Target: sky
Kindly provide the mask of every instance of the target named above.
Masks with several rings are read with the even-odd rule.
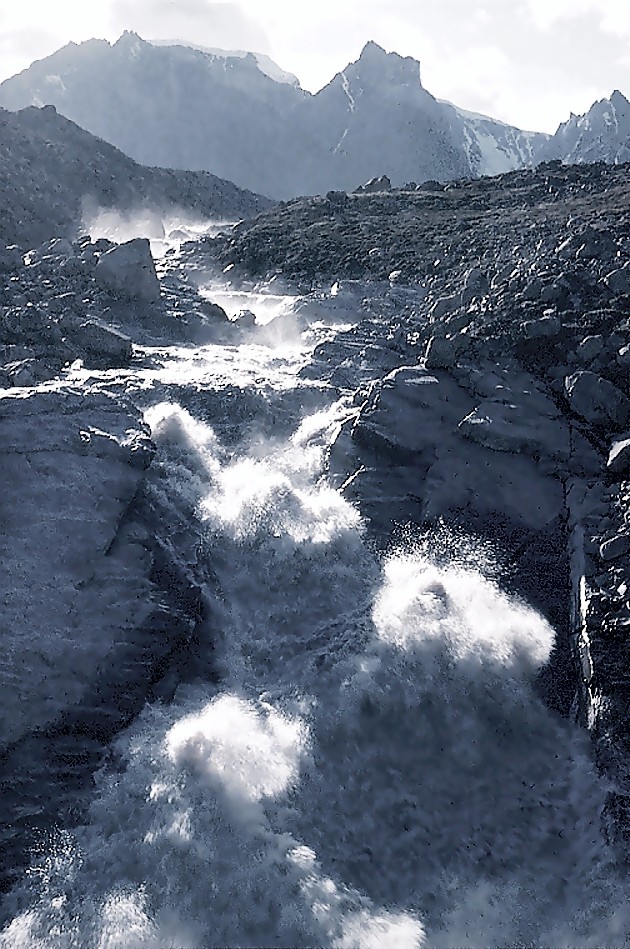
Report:
[[[473,111],[481,112],[526,129],[552,131],[573,112],[584,113],[592,103],[618,89],[630,99],[630,0],[385,0],[244,0],[218,3],[205,0],[7,0],[0,0],[0,81],[68,43],[99,36],[113,42],[127,28],[147,39],[176,39],[224,49],[247,49],[268,54],[280,67],[295,74],[303,87],[314,93],[357,57],[368,40],[374,40],[386,49],[420,60],[423,85],[434,95]]]

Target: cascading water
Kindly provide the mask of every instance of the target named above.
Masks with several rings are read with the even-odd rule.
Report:
[[[330,399],[316,412],[295,419],[288,437],[269,426],[233,447],[212,427],[173,401],[154,404],[145,413],[160,451],[153,470],[154,488],[173,504],[181,497],[194,506],[219,590],[216,654],[221,683],[182,684],[171,703],[152,703],[115,743],[115,760],[98,774],[86,824],[50,834],[33,859],[28,881],[14,897],[19,910],[0,936],[2,949],[252,946],[416,947],[487,946],[626,946],[630,923],[619,870],[601,837],[599,821],[605,789],[594,772],[584,734],[547,711],[532,686],[553,645],[553,630],[538,614],[502,593],[496,581],[456,561],[438,566],[412,537],[383,557],[370,548],[360,515],[326,480],[326,452],[343,421],[354,411],[349,401]],[[184,353],[173,349],[158,375],[173,382],[178,373],[208,390],[226,383],[231,358],[242,387],[274,384],[296,389],[297,357],[280,359],[277,349],[248,350],[254,366],[248,375],[243,352],[216,359],[220,347]],[[149,369],[138,388],[150,386]]]

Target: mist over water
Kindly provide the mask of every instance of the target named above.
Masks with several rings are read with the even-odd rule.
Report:
[[[453,539],[453,560],[433,559],[425,542],[411,533],[383,556],[370,546],[360,514],[326,481],[326,450],[353,409],[349,401],[327,399],[316,413],[298,417],[288,437],[266,434],[228,446],[214,428],[174,401],[155,404],[145,413],[160,451],[152,468],[153,488],[172,504],[194,508],[219,592],[213,628],[208,631],[220,673],[219,685],[199,679],[179,689],[173,702],[148,705],[133,725],[117,739],[109,764],[99,773],[85,826],[61,830],[43,841],[22,890],[12,895],[17,911],[0,936],[1,949],[268,946],[411,949],[463,946],[625,946],[630,926],[621,873],[600,834],[605,787],[594,771],[585,735],[547,710],[533,690],[536,673],[549,657],[555,633],[540,615],[503,593],[494,567],[485,575],[461,552],[462,538]]]
[[[237,222],[224,220],[210,221],[198,218],[185,209],[178,213],[170,212],[166,214],[157,209],[143,208],[124,212],[117,209],[105,208],[85,210],[83,218],[83,228],[95,240],[102,238],[118,243],[122,243],[137,238],[149,238],[153,257],[161,258],[168,250],[177,250],[183,243],[205,237],[212,237],[223,231],[227,231]]]

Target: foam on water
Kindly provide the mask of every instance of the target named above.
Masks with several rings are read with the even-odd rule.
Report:
[[[406,543],[382,561],[369,550],[359,515],[323,478],[326,446],[351,409],[342,401],[302,423],[291,438],[234,458],[210,428],[176,405],[159,405],[149,412],[165,491],[192,504],[206,529],[206,547],[221,588],[216,646],[222,675],[220,687],[202,682],[180,688],[172,705],[150,705],[116,744],[116,760],[99,774],[89,822],[33,860],[30,888],[16,896],[23,906],[0,937],[2,949],[46,947],[316,946],[413,949],[425,946],[624,946],[628,940],[630,921],[619,870],[601,837],[599,822],[605,789],[593,769],[585,738],[576,728],[549,713],[531,686],[553,643],[553,632],[541,616],[502,593],[496,582],[468,566],[437,565],[421,544]]]

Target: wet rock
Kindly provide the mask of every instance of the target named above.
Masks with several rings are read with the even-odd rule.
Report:
[[[203,315],[219,322],[227,322],[229,319],[224,309],[219,305],[208,300],[203,300],[200,305],[200,310]]]
[[[141,564],[135,570],[132,557],[118,564],[106,556],[143,476],[144,466],[131,463],[135,452],[149,457],[153,450],[139,412],[120,399],[69,388],[46,392],[12,388],[0,394],[0,473],[3,486],[3,526],[1,547],[5,586],[4,618],[12,630],[13,652],[4,654],[1,685],[16,692],[9,720],[1,723],[5,743],[55,718],[61,708],[79,699],[122,628],[135,625],[147,589]]]
[[[106,366],[127,366],[132,358],[133,352],[132,344],[129,337],[106,325],[95,320],[88,320],[73,327],[72,336],[74,342],[89,354],[102,360]]]
[[[580,343],[576,351],[576,355],[579,361],[585,364],[591,363],[595,359],[604,351],[604,341],[601,335],[586,336]]]
[[[611,292],[617,295],[626,294],[630,294],[630,268],[627,264],[623,267],[609,273],[604,279],[605,284]]]
[[[36,385],[41,382],[47,381],[55,377],[56,373],[51,367],[41,360],[33,358],[29,358],[7,363],[4,368],[9,379],[10,385],[18,387],[27,387]]]
[[[608,432],[617,432],[625,429],[630,421],[630,400],[617,387],[607,380],[588,370],[584,370],[566,377],[565,382],[565,390],[571,409],[589,423]]]
[[[96,268],[96,276],[100,284],[117,295],[146,302],[154,302],[160,300],[160,288],[152,256],[148,239],[138,238],[122,244],[102,254]]]
[[[630,434],[629,436],[613,442],[607,461],[607,468],[611,473],[622,476],[626,475],[630,477]]]
[[[602,560],[606,562],[615,560],[630,553],[630,533],[621,533],[602,543],[599,548],[599,553]]]
[[[528,339],[538,339],[556,336],[562,331],[562,324],[557,316],[544,316],[539,319],[524,322],[521,326],[521,330],[524,336]]]
[[[243,309],[237,315],[233,322],[242,329],[250,329],[256,326],[256,315],[251,310]]]

